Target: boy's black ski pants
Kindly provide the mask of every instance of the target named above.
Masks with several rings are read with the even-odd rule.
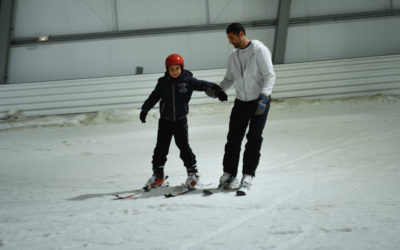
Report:
[[[187,118],[182,119],[174,122],[161,118],[160,117],[159,122],[156,146],[154,150],[153,158],[152,162],[153,166],[153,172],[159,176],[163,176],[163,168],[167,160],[167,156],[169,151],[170,144],[173,136],[175,139],[175,143],[180,151],[180,157],[183,161],[188,173],[197,173],[196,161],[196,157],[193,153],[190,147],[188,140],[188,129]]]

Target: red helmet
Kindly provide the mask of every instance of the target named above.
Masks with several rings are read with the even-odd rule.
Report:
[[[167,68],[172,65],[180,65],[183,71],[184,65],[184,61],[182,57],[178,54],[172,54],[170,55],[166,58],[165,65]]]

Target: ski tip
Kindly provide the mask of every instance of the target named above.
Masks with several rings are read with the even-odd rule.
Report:
[[[203,194],[206,195],[211,195],[214,193],[209,190],[203,190]]]
[[[133,197],[137,195],[137,193],[132,193],[134,194],[130,194],[128,195],[122,196],[119,194],[113,194],[114,198],[115,196],[114,200],[123,199],[125,199]]]
[[[114,198],[114,200],[118,200],[123,199],[123,198],[116,194],[113,194]]]
[[[236,192],[236,195],[239,196],[244,196],[247,194],[243,191],[240,191],[240,190]]]

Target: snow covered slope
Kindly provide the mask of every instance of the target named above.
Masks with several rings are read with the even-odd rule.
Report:
[[[136,109],[86,115],[45,117],[0,123],[0,249],[14,250],[27,249],[221,249],[400,249],[400,126],[400,96],[375,96],[349,99],[327,100],[305,100],[295,99],[273,103],[264,133],[264,141],[260,165],[250,194],[239,198],[232,193],[220,193],[205,197],[200,194],[189,194],[169,199],[164,198],[161,191],[153,195],[124,200],[112,200],[112,192],[129,193],[141,188],[151,174],[151,156],[155,145],[158,111],[151,112],[147,124],[140,124]],[[191,106],[189,121],[190,144],[197,157],[202,181],[216,186],[222,171],[221,163],[232,102]],[[187,177],[176,146],[172,143],[166,169],[172,187],[181,184]]]

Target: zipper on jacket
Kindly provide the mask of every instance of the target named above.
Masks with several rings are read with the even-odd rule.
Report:
[[[243,91],[245,99],[247,100],[247,96],[245,88],[245,84],[244,73],[241,62],[240,61],[239,54],[239,50],[237,50],[236,53],[237,60],[239,65],[238,65],[240,69],[240,71],[243,81]]]
[[[172,99],[173,111],[172,109],[173,113],[172,116],[174,123],[176,120],[176,114],[175,99],[175,84],[173,81],[172,86]]]

